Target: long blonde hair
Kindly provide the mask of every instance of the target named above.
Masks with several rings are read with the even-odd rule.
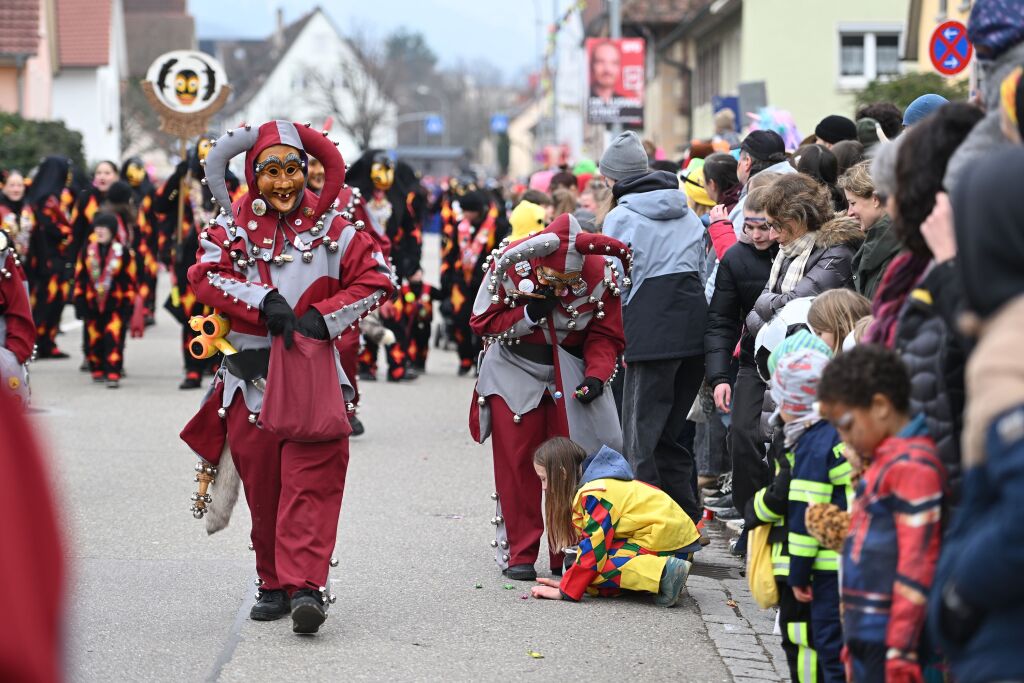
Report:
[[[834,335],[833,352],[838,354],[842,349],[843,342],[850,332],[854,330],[858,321],[871,313],[871,301],[850,289],[834,289],[825,292],[815,298],[808,312],[807,322],[815,333],[830,332]]]
[[[577,531],[572,523],[572,508],[581,475],[581,467],[586,455],[584,449],[570,439],[563,437],[555,437],[543,443],[535,452],[533,460],[535,464],[545,469],[547,480],[544,504],[549,549],[554,553],[575,545],[579,540]]]

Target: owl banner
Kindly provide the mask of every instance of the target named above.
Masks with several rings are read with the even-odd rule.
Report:
[[[176,50],[161,55],[150,66],[142,86],[148,100],[161,118],[161,130],[182,138],[188,138],[205,132],[210,118],[224,106],[230,93],[230,88],[223,68],[217,60],[203,52],[188,50]]]

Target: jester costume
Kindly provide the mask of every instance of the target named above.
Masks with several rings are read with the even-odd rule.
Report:
[[[153,209],[153,201],[156,189],[140,157],[131,157],[124,162],[121,169],[121,178],[131,186],[134,204],[138,214],[136,222],[138,234],[137,254],[144,255],[138,271],[140,285],[145,285],[146,290],[143,294],[146,311],[146,324],[154,323],[153,315],[156,309],[156,287],[159,264],[158,256],[160,252],[159,233],[156,228],[158,219]]]
[[[71,222],[66,211],[68,196],[66,189],[72,165],[67,158],[52,156],[43,160],[25,197],[37,221],[34,232],[39,234],[31,241],[29,261],[32,278],[30,289],[37,334],[37,355],[39,359],[69,357],[55,345],[63,309],[68,297],[73,270]]]
[[[498,201],[485,191],[475,190],[465,194],[452,206],[450,220],[444,224],[442,239],[442,286],[452,317],[452,332],[460,361],[459,374],[466,375],[472,370],[482,347],[481,339],[469,322],[474,313],[472,303],[484,279],[485,261],[492,251],[510,232],[510,228]]]
[[[224,469],[229,458],[240,476],[252,518],[251,538],[261,590],[250,615],[255,620],[277,619],[291,613],[294,632],[314,633],[326,617],[326,585],[336,535],[349,455],[347,435],[325,440],[292,440],[260,426],[265,391],[275,390],[268,372],[272,336],[283,363],[289,363],[301,336],[325,341],[335,339],[386,300],[392,290],[391,273],[373,239],[333,208],[344,181],[344,162],[334,145],[320,132],[284,120],[259,125],[235,128],[216,141],[206,160],[207,184],[222,212],[199,235],[199,253],[187,276],[199,302],[216,308],[229,324],[226,342],[238,352],[225,358],[199,411],[180,436],[204,460]],[[318,403],[351,398],[351,385],[331,344],[338,381],[320,382]],[[247,193],[232,204],[225,178],[227,162],[244,152]],[[327,179],[319,197],[305,188],[307,153],[322,162]],[[309,391],[310,378],[289,377],[292,381],[276,391]],[[301,417],[306,422],[319,419],[315,412]]]
[[[24,405],[29,400],[29,391],[26,365],[31,357],[35,340],[35,327],[31,314],[28,288],[16,249],[7,232],[0,229],[0,392],[14,398],[20,404]]]
[[[603,390],[615,373],[624,345],[616,261],[611,256],[629,261],[626,245],[603,235],[583,233],[575,217],[564,213],[543,231],[484,257],[487,272],[472,308],[472,329],[486,340],[470,416],[471,433],[480,444],[492,435],[497,507],[496,561],[513,578],[532,579],[544,525],[541,503],[541,484],[533,468],[533,453],[543,442],[555,436],[568,436],[590,453],[605,445],[621,450],[621,432],[612,394]],[[549,549],[552,569],[561,568],[560,549]]]
[[[125,344],[138,290],[136,275],[136,260],[130,245],[125,239],[126,231],[114,214],[98,211],[93,217],[93,225],[106,227],[114,237],[109,243],[101,244],[94,236],[86,241],[76,269],[73,299],[77,315],[82,318],[85,330],[86,359],[94,381],[107,383],[108,388],[117,388],[122,374]]]
[[[622,455],[606,446],[583,461],[581,481],[572,505],[572,520],[581,540],[575,560],[560,582],[562,598],[579,601],[585,592],[593,595],[614,596],[625,590],[658,593],[669,556],[687,560],[690,554],[700,549],[699,532],[690,518],[667,494],[657,488],[635,480],[631,468]]]
[[[386,256],[391,260],[398,284],[419,272],[422,249],[422,219],[425,203],[422,187],[411,168],[402,162],[393,163],[388,156],[379,150],[368,150],[347,170],[348,183],[358,190],[361,199],[357,215],[387,246]],[[386,306],[381,310],[380,321],[397,339],[386,348],[388,363],[388,381],[397,381],[416,378],[416,374],[410,371],[408,352],[409,339],[405,328],[399,319],[400,313],[394,306]],[[379,351],[377,344],[365,339],[363,350],[360,356],[360,372],[367,379],[376,378],[376,362]]]

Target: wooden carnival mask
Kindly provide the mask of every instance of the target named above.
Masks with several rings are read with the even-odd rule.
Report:
[[[301,201],[306,182],[306,174],[300,153],[296,148],[286,145],[273,145],[261,152],[257,158],[254,170],[259,193],[275,211],[284,214],[290,213]]]

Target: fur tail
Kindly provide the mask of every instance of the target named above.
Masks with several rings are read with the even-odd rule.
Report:
[[[211,486],[211,495],[212,501],[208,506],[209,510],[205,517],[205,521],[207,533],[211,535],[227,527],[239,495],[240,479],[228,448],[226,444],[218,465],[218,473],[215,481]]]

